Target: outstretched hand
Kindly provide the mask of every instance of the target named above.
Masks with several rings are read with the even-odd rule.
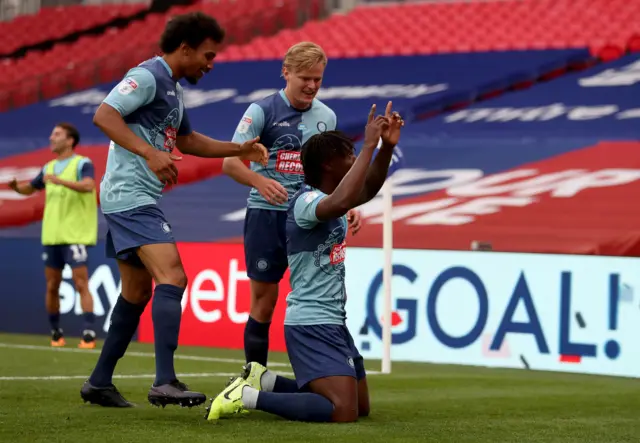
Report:
[[[388,124],[384,128],[381,135],[383,146],[391,147],[395,147],[399,141],[401,129],[404,125],[404,121],[398,112],[392,110],[392,103],[390,100],[387,105],[384,118],[387,120]]]
[[[245,141],[241,146],[241,151],[240,158],[243,160],[247,160],[252,162],[259,163],[266,167],[268,165],[268,161],[269,157],[268,152],[265,146],[259,143],[260,137],[258,136],[251,140]]]

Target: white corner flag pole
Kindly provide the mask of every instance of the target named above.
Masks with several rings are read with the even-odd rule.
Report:
[[[383,213],[383,253],[384,257],[383,268],[383,273],[384,309],[382,330],[383,346],[382,373],[387,374],[391,373],[391,366],[392,322],[391,318],[392,308],[392,287],[391,283],[392,277],[392,260],[393,238],[393,224],[392,215],[393,197],[391,176],[389,177],[383,186],[382,191]]]

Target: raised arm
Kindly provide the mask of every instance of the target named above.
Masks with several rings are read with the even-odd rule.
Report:
[[[367,177],[358,202],[356,206],[362,205],[375,197],[378,193],[386,180],[394,149],[398,142],[400,135],[401,129],[404,125],[404,121],[397,112],[392,112],[392,102],[389,102],[386,109],[385,118],[389,121],[389,125],[384,129],[381,136],[382,140],[382,145],[367,173]]]
[[[268,160],[266,149],[259,142],[259,137],[254,137],[240,141],[234,140],[230,142],[216,140],[199,133],[192,130],[186,110],[184,110],[181,124],[177,134],[177,145],[181,152],[187,154],[205,158],[243,158],[265,164]]]
[[[367,177],[367,172],[375,149],[382,133],[388,124],[386,118],[382,116],[374,117],[376,107],[373,105],[368,117],[368,123],[365,132],[365,138],[361,152],[352,166],[336,188],[334,192],[319,201],[315,210],[316,216],[319,221],[324,221],[343,216],[351,209],[358,205],[360,201],[360,196]]]

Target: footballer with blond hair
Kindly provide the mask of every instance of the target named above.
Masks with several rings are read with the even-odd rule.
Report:
[[[337,119],[333,110],[316,98],[321,86],[328,60],[321,46],[311,42],[299,42],[287,50],[282,67],[282,75],[287,85],[279,91],[251,104],[245,112],[235,131],[232,141],[241,143],[259,136],[261,143],[269,150],[269,161],[267,166],[252,162],[248,168],[239,158],[224,158],[223,172],[239,183],[250,187],[244,226],[244,243],[247,274],[250,280],[251,298],[250,315],[245,327],[244,344],[246,362],[256,362],[267,366],[269,343],[269,331],[278,296],[279,285],[288,267],[286,244],[286,225],[288,202],[303,185],[304,175],[300,155],[302,145],[314,135],[336,129]],[[351,210],[347,216],[352,233],[356,233],[360,227],[360,216],[356,210]]]

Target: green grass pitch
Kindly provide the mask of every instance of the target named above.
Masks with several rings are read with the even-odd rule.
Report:
[[[136,408],[117,410],[88,405],[80,400],[79,389],[97,361],[98,351],[76,350],[76,339],[68,338],[66,350],[53,350],[48,347],[49,339],[43,336],[0,334],[0,442],[210,442],[278,442],[364,442],[368,443],[407,442],[635,442],[640,441],[640,384],[634,379],[542,372],[424,364],[394,363],[392,375],[370,374],[372,415],[354,424],[315,424],[290,422],[255,410],[246,416],[211,423],[204,420],[205,406],[189,409],[180,407],[154,408],[146,402],[146,394],[154,378],[153,346],[133,343],[117,368],[115,383],[126,398],[137,404]],[[241,372],[242,352],[207,348],[180,347],[177,355],[176,368],[181,379],[194,389],[212,396],[218,393],[231,375]],[[282,373],[292,373],[284,354],[271,353],[270,362],[280,364],[271,368]],[[380,370],[380,361],[367,361],[366,365],[369,370]]]

